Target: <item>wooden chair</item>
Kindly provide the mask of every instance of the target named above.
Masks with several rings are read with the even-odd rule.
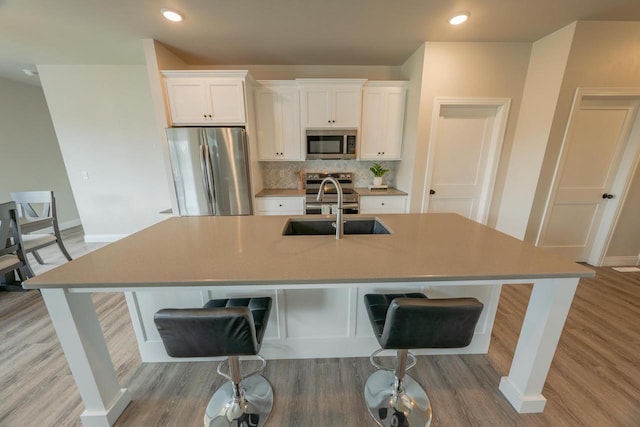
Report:
[[[39,264],[44,264],[43,260],[37,251],[42,248],[56,243],[67,260],[71,261],[72,259],[63,244],[58,224],[55,199],[53,191],[27,191],[25,192],[11,192],[11,196],[16,204],[21,228],[21,235],[25,253],[32,253]],[[52,229],[52,232],[41,232],[46,229]],[[34,233],[38,231],[42,231],[39,233]]]
[[[0,203],[0,275],[4,277],[6,285],[12,283],[15,276],[16,271],[21,281],[23,281],[34,276],[32,271],[26,260],[20,236],[20,227],[16,210],[16,205],[14,202]]]

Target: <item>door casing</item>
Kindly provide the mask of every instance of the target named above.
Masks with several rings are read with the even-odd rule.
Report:
[[[605,205],[599,224],[592,241],[587,263],[596,266],[602,266],[611,238],[630,187],[631,181],[640,159],[640,115],[636,112],[636,116],[631,124],[631,128],[627,135],[620,162],[611,186],[611,192],[617,196]],[[558,191],[569,149],[571,134],[575,116],[586,98],[591,99],[612,99],[640,101],[640,88],[576,88],[573,101],[551,184],[551,189],[548,195],[535,242],[536,246],[542,245],[551,213]]]
[[[484,178],[476,217],[471,219],[486,225],[488,219],[498,166],[504,138],[510,106],[511,98],[471,98],[435,97],[429,140],[427,167],[423,191],[422,212],[429,212],[430,191],[433,174],[438,131],[439,118],[444,107],[488,107],[496,109],[488,153],[484,167]]]

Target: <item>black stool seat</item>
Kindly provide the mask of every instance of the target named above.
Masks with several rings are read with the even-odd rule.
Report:
[[[373,353],[370,360],[379,370],[370,375],[365,384],[364,396],[370,414],[381,427],[429,427],[432,417],[432,408],[427,394],[417,381],[405,373],[416,364],[415,357],[407,351],[414,348],[448,348],[465,347],[470,344],[483,307],[482,303],[474,298],[431,299],[420,293],[408,293],[406,294],[367,294],[364,298],[366,309],[375,335],[382,349]],[[375,362],[375,356],[385,349],[396,350],[396,367],[392,370]]]
[[[217,372],[229,380],[216,390],[205,409],[204,420],[204,427],[238,427],[242,426],[263,427],[271,412],[273,405],[273,388],[266,378],[258,374],[266,366],[266,361],[258,353],[260,349],[270,313],[272,299],[268,297],[216,299],[207,302],[202,308],[182,309],[162,309],[155,313],[154,320],[168,355],[175,357],[216,357],[225,356],[229,358],[218,365]],[[240,356],[255,356],[262,361],[261,367],[243,375],[240,368]],[[228,373],[223,372],[223,366],[228,366]]]
[[[468,346],[471,341],[483,304],[474,298],[431,299],[420,293],[409,294],[365,294],[365,305],[376,337],[382,348],[387,349],[453,348]]]
[[[202,308],[184,309],[162,309],[155,314],[154,320],[168,354],[173,357],[208,357],[254,355],[258,354],[264,334],[271,306],[271,297],[266,297],[249,298],[215,299],[207,302]]]

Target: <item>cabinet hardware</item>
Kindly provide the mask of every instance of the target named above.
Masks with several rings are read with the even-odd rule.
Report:
[[[613,199],[614,197],[614,195],[606,193],[605,192],[602,196],[603,199]]]
[[[436,194],[435,190],[431,189],[430,188],[429,194],[432,195]]]

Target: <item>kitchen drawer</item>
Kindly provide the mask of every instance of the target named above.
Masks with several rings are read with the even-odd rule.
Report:
[[[256,214],[261,215],[304,215],[304,197],[260,197],[256,199]]]
[[[360,196],[360,214],[381,213],[405,213],[406,196]]]

